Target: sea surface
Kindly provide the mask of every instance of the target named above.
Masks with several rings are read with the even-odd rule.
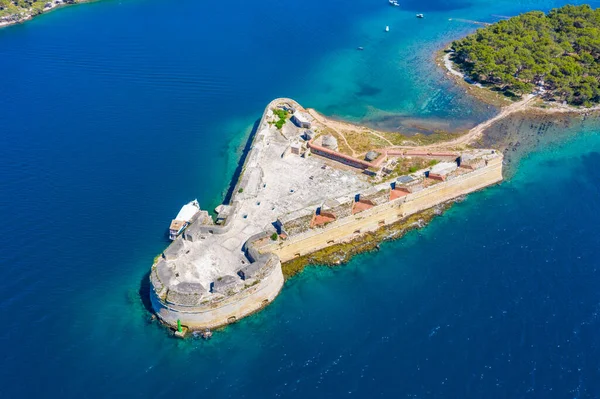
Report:
[[[337,268],[313,267],[287,282],[280,296],[266,310],[229,327],[209,341],[175,339],[152,321],[146,309],[148,271],[154,257],[166,247],[165,229],[182,204],[197,197],[204,209],[212,209],[223,199],[252,126],[272,97],[287,96],[330,116],[392,129],[440,128],[461,131],[490,116],[496,111],[471,99],[448,80],[434,62],[435,51],[478,27],[469,20],[490,22],[531,9],[548,10],[565,2],[534,0],[404,0],[400,8],[389,7],[385,0],[227,1],[106,0],[57,10],[27,23],[0,30],[0,224],[4,237],[0,245],[0,313],[4,321],[0,333],[0,397],[94,397],[327,398],[336,397],[449,398],[600,398],[600,167],[600,123],[587,123],[551,146],[542,146],[521,161],[510,181],[471,195],[423,229]]]

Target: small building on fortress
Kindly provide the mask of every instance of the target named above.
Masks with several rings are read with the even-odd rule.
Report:
[[[295,111],[292,116],[291,120],[297,127],[301,128],[310,129],[312,125],[311,121],[313,119],[308,113],[300,111]]]
[[[479,169],[485,166],[486,162],[484,158],[475,154],[462,154],[459,159],[459,167],[474,170]]]
[[[428,173],[427,177],[431,179],[443,181],[447,180],[450,174],[456,170],[458,166],[456,162],[442,162],[433,166]]]

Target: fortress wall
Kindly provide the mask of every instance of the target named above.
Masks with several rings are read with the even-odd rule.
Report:
[[[255,285],[220,302],[207,304],[203,306],[184,306],[164,303],[158,296],[154,289],[150,290],[150,297],[153,308],[157,315],[162,321],[171,326],[176,326],[178,318],[183,325],[193,330],[199,330],[209,328],[215,328],[241,319],[259,310],[269,304],[278,294],[283,286],[284,280],[280,262],[274,258],[275,264],[271,266],[272,270]]]
[[[292,235],[300,234],[309,230],[312,221],[315,215],[316,208],[310,208],[310,212],[308,208],[305,212],[295,214],[286,218],[278,219],[277,223],[281,226],[282,232]]]
[[[315,229],[300,235],[289,238],[285,241],[261,248],[261,253],[272,252],[279,256],[281,262],[285,262],[297,256],[302,256],[329,246],[335,243],[346,241],[370,231],[375,231],[381,227],[401,220],[407,216],[432,207],[436,205],[496,183],[502,181],[502,156],[490,160],[486,167],[435,185],[421,191],[394,200],[349,217],[334,222],[323,228]]]
[[[409,215],[429,208],[440,203],[480,189],[498,182],[502,180],[502,157],[491,159],[486,167],[441,183],[439,183],[424,190],[410,194],[406,198],[406,202],[402,208],[403,215]]]
[[[153,309],[158,317],[169,326],[177,326],[177,320],[192,330],[218,327],[236,321],[261,309],[273,300],[278,294],[283,286],[284,280],[281,267],[281,263],[277,257],[271,254],[254,260],[260,262],[266,262],[262,273],[262,278],[254,280],[255,284],[234,295],[225,298],[220,301],[211,301],[201,305],[187,306],[179,304],[168,303],[162,299],[168,294],[168,287],[162,283],[154,267],[151,269],[150,280],[151,284],[150,297]],[[232,227],[232,221],[239,211],[237,196],[253,195],[253,188],[262,180],[262,168],[255,166],[261,149],[254,146],[264,140],[263,130],[269,127],[266,120],[266,115],[273,104],[281,100],[294,101],[287,99],[275,99],[265,108],[252,142],[252,146],[244,162],[242,175],[237,182],[231,200],[232,210],[224,225],[214,225],[192,224],[189,228],[187,239],[193,241],[203,235],[210,234],[226,234]],[[172,247],[173,242],[165,251]],[[239,193],[241,187],[243,191]]]
[[[389,201],[390,198],[391,186],[387,185],[383,186],[381,185],[377,187],[374,187],[364,192],[359,194],[359,201],[369,203],[376,206],[381,205]]]

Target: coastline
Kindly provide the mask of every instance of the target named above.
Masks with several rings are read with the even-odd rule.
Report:
[[[20,12],[7,15],[0,17],[0,29],[20,24],[30,21],[37,17],[65,7],[70,6],[101,1],[99,0],[53,0],[45,3],[45,7],[40,10],[35,10],[32,8]]]
[[[455,63],[451,60],[452,52],[445,49],[438,51],[437,60],[438,66],[443,66],[446,70],[446,75],[463,87],[469,89],[466,93],[471,95],[484,102],[487,102],[493,106],[498,104],[488,96],[493,95],[497,96],[498,100],[502,98],[510,104],[515,103],[504,96],[486,87],[479,83],[471,81],[463,72],[455,68]],[[518,102],[536,97],[536,101],[528,103],[530,110],[539,110],[546,113],[561,113],[584,114],[600,111],[600,105],[586,108],[545,101],[536,96],[533,92],[524,96]]]
[[[299,274],[303,271],[305,267],[312,265],[319,265],[331,267],[340,266],[348,262],[355,256],[364,253],[378,251],[380,243],[399,239],[411,231],[421,229],[427,226],[436,216],[440,216],[456,202],[462,201],[462,196],[458,198],[445,202],[423,211],[411,215],[404,219],[389,225],[382,227],[374,232],[370,232],[352,240],[327,247],[288,261],[282,264],[283,275],[286,280]]]

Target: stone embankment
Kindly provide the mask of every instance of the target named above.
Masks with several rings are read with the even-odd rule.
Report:
[[[299,104],[289,99],[277,99],[268,105],[259,123],[230,203],[219,206],[216,222],[203,210],[185,231],[154,262],[150,275],[152,305],[160,320],[173,328],[179,323],[191,330],[213,328],[234,322],[257,311],[273,301],[283,286],[282,262],[286,262],[327,247],[350,241],[407,218],[419,212],[496,183],[502,180],[502,155],[492,150],[442,151],[430,167],[389,181],[380,162],[369,162],[343,156],[337,151],[335,141],[326,135],[328,127],[310,116]],[[431,161],[438,153],[416,147],[409,151],[384,151],[384,158],[422,158]],[[283,109],[287,117],[280,130],[275,126],[282,114]]]
[[[496,152],[485,167],[457,177],[451,180],[441,182],[414,193],[390,200],[382,204],[339,220],[334,221],[319,229],[314,229],[298,235],[289,237],[287,240],[267,246],[261,249],[265,253],[276,253],[283,263],[326,247],[354,239],[363,234],[375,231],[384,226],[395,223],[409,216],[442,203],[502,181],[502,164],[503,156]]]

